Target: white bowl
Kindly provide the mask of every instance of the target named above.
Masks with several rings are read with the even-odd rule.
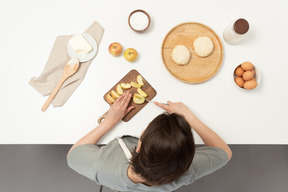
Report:
[[[131,29],[137,32],[143,32],[148,29],[148,28],[150,25],[151,20],[149,14],[145,11],[140,9],[136,9],[138,10],[133,10],[135,11],[131,12],[128,18],[128,23]],[[138,12],[143,13],[144,17],[146,15],[145,19],[147,16],[147,23],[143,23],[145,26],[142,28],[141,29],[135,28],[137,26],[134,26],[131,22],[130,24],[131,18],[134,15],[132,14],[138,13],[140,13]],[[137,22],[141,22],[140,20]],[[139,17],[138,19],[140,19]],[[145,20],[144,22],[146,22]]]
[[[236,84],[235,79],[237,76],[235,74],[235,70],[240,66],[242,65],[240,64],[236,66],[233,72],[233,81],[235,85],[236,86],[240,89],[245,91],[249,91],[257,89],[258,86],[259,88],[259,85],[261,81],[261,75],[258,69],[258,67],[257,69],[253,63],[255,72],[255,78],[257,82],[257,85],[254,89],[247,89],[240,87]]]

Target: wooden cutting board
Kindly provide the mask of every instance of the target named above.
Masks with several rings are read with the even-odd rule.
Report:
[[[164,64],[170,73],[178,79],[187,83],[200,83],[208,80],[216,74],[220,67],[222,63],[223,57],[223,47],[221,41],[215,32],[207,26],[199,23],[191,22],[183,23],[171,29],[164,39],[162,45],[162,59]],[[194,40],[199,37],[203,37],[205,36],[209,37],[212,41],[214,46],[214,51],[208,56],[203,58],[196,55],[194,51],[193,44]],[[171,56],[173,48],[177,45],[185,45],[189,49],[191,56],[190,60],[188,64],[183,66],[175,64],[173,61]]]
[[[140,88],[145,92],[146,92],[148,96],[147,95],[146,99],[151,100],[155,97],[157,93],[156,91],[146,80],[137,70],[132,70],[129,72],[119,81],[108,91],[107,91],[103,97],[106,102],[110,105],[112,105],[107,101],[106,96],[106,95],[111,93],[112,90],[116,91],[116,88],[118,84],[123,83],[128,83],[132,82],[132,81],[137,83],[137,81],[136,79],[138,75],[141,75],[142,76],[144,85]],[[126,122],[128,121],[142,109],[148,102],[146,101],[142,104],[136,104],[133,102],[133,98],[132,97],[128,106],[134,106],[135,108],[126,115],[122,120]],[[132,94],[133,97],[134,93],[137,93],[137,88],[131,87],[132,88],[125,90],[124,88],[123,91],[124,93],[128,91]]]

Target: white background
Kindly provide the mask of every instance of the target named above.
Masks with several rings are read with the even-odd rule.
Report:
[[[287,54],[288,34],[287,17],[288,1],[282,0],[241,0],[193,0],[161,1],[149,0],[137,1],[133,0],[111,1],[81,0],[82,1],[62,0],[39,1],[33,0],[9,0],[1,3],[0,10],[0,51],[1,57],[0,80],[0,144],[72,144],[96,126],[98,117],[108,110],[109,106],[103,99],[103,95],[128,72],[132,69],[138,70],[158,92],[154,100],[161,102],[172,101],[182,101],[193,111],[195,115],[216,132],[229,144],[288,144],[288,123],[287,119],[288,97],[288,71]],[[90,67],[84,80],[63,107],[53,108],[51,105],[45,113],[41,112],[41,108],[47,98],[42,96],[28,84],[31,77],[40,75],[45,65],[56,37],[60,35],[67,35],[80,33],[86,30],[96,20],[106,29],[97,55]],[[175,26],[184,22],[200,22],[212,28],[218,35],[222,41],[224,48],[224,58],[222,66],[216,75],[208,81],[200,84],[189,84],[181,82],[172,76],[165,67],[161,58],[161,44],[166,34]],[[105,143],[118,135],[126,134],[139,135],[151,120],[164,111],[153,104],[148,104],[135,116],[127,123],[121,122],[102,139],[100,143]],[[245,61],[251,61],[259,70],[262,77],[261,83],[254,91],[244,91],[235,86],[232,76],[236,66]],[[241,17],[246,18],[250,24],[250,30],[247,38],[239,44],[234,46],[228,45],[223,39],[222,34],[226,26],[232,21]],[[152,20],[149,30],[142,34],[136,33],[130,29],[127,22],[130,12],[139,8],[148,12]],[[109,44],[115,41],[119,42],[126,48],[133,47],[139,52],[139,59],[134,63],[127,62],[123,56],[117,58],[110,55],[108,51]],[[202,143],[201,139],[196,135],[196,143]]]

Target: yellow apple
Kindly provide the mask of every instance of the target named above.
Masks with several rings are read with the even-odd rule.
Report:
[[[107,94],[106,98],[109,104],[110,103],[111,104],[115,102],[115,99],[109,94]]]
[[[122,52],[122,47],[120,43],[116,42],[110,44],[108,49],[111,55],[115,56],[119,56]]]
[[[131,86],[135,88],[140,88],[142,86],[139,84],[134,82],[130,82]]]
[[[129,83],[121,83],[121,87],[124,89],[128,89],[131,88],[131,84]]]
[[[112,97],[116,100],[120,95],[118,93],[113,90],[111,92]]]
[[[138,85],[139,83],[142,87],[144,85],[142,76],[140,75],[138,75],[136,79],[137,79]]]
[[[123,91],[120,84],[118,84],[116,88],[116,92],[120,95],[123,95]]]
[[[145,102],[145,98],[142,96],[136,93],[133,95],[133,102],[137,104],[141,104]]]
[[[131,62],[136,60],[137,56],[137,51],[136,50],[132,48],[129,48],[125,50],[124,54],[124,58],[129,61]]]
[[[137,88],[137,92],[140,93],[138,94],[144,97],[147,97],[148,96],[147,93],[144,92],[141,88]]]

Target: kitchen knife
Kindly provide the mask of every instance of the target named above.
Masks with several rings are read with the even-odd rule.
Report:
[[[153,103],[153,101],[146,99],[144,100],[148,102],[150,103]],[[159,103],[161,104],[168,105],[167,103]]]

